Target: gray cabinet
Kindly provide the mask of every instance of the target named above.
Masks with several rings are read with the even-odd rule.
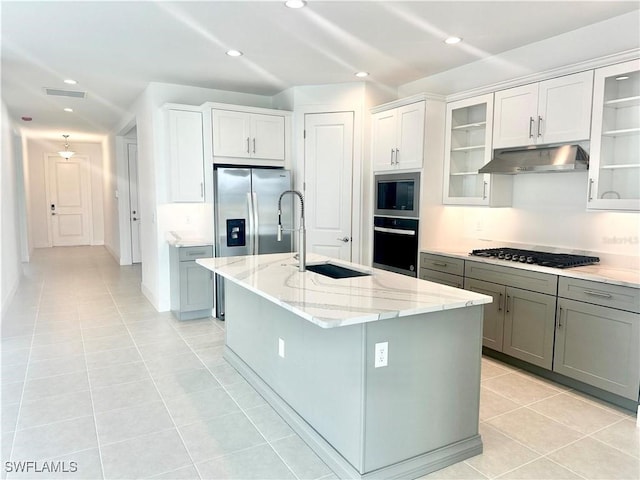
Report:
[[[556,330],[555,355],[553,368],[556,372],[632,400],[638,400],[640,388],[640,316],[636,313],[640,306],[638,302],[638,289],[566,278],[560,278],[559,295],[566,298],[558,298],[558,320]]]
[[[483,328],[483,342],[484,346],[547,369],[552,369],[557,281],[557,276],[514,268],[476,262],[465,261],[465,288],[474,291],[492,296],[495,302],[485,305]]]
[[[463,288],[464,282],[464,260],[450,257],[424,253],[420,253],[420,260],[419,278],[425,280],[459,288]]]
[[[212,272],[197,264],[195,260],[199,258],[211,258],[213,254],[213,246],[170,247],[171,309],[174,315],[180,320],[211,317],[213,305],[213,283]]]

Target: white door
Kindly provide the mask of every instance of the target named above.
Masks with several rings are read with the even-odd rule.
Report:
[[[46,182],[48,203],[47,207],[50,215],[50,237],[52,246],[64,246],[87,245],[91,244],[92,236],[91,203],[91,193],[88,161],[88,157],[75,156],[67,160],[57,155],[48,155],[46,172],[47,178]]]
[[[129,186],[130,227],[131,237],[131,253],[132,263],[141,263],[140,242],[140,217],[139,206],[138,183],[137,152],[137,144],[127,144],[128,164]]]
[[[336,113],[305,114],[305,165],[304,169],[305,195],[305,213],[307,233],[307,251],[345,260],[351,261],[352,249],[351,245],[352,233],[352,181],[354,112],[340,112]]]

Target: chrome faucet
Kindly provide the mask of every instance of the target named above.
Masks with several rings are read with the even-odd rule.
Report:
[[[292,194],[297,195],[300,200],[301,212],[300,224],[298,229],[286,229],[286,231],[298,231],[299,235],[298,248],[299,266],[298,270],[303,273],[306,269],[306,240],[304,214],[304,201],[303,196],[298,190],[286,190],[280,196],[278,202],[278,218],[277,237],[277,241],[282,241],[282,234],[285,229],[283,229],[281,215],[281,202],[283,197],[287,194]]]

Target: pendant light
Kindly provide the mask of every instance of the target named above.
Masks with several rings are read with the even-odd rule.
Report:
[[[65,150],[63,151],[59,151],[58,154],[62,157],[68,160],[71,157],[76,153],[70,150],[69,151],[69,146],[68,139],[69,135],[62,135],[65,139],[65,145],[64,143]]]

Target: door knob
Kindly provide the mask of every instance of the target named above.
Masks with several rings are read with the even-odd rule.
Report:
[[[342,242],[347,243],[350,241],[349,237],[346,236],[342,238],[337,238],[337,240]]]

